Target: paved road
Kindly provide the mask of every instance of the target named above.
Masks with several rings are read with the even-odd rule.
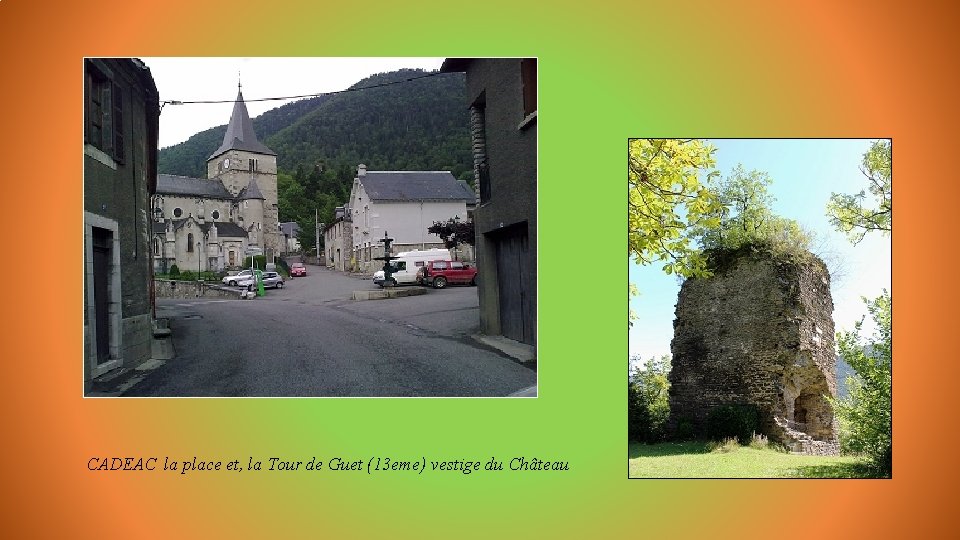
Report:
[[[355,302],[348,299],[353,290],[376,288],[371,282],[308,265],[308,276],[289,280],[283,290],[268,290],[266,296],[253,300],[158,300],[157,317],[169,317],[177,357],[151,372],[122,395],[153,396],[503,396],[536,383],[536,372],[495,350],[482,347],[468,336],[478,331],[478,303],[475,287],[452,287],[442,290],[429,290],[426,295],[386,300]]]

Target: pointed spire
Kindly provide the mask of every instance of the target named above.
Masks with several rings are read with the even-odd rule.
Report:
[[[238,93],[231,116],[222,144],[210,157],[210,160],[229,150],[240,150],[269,155],[277,155],[257,139],[243,99],[240,83],[238,79]]]

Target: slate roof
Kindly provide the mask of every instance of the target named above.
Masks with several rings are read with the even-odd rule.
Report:
[[[471,201],[475,200],[475,195],[471,192],[466,191],[457,179],[448,171],[367,171],[365,175],[359,179],[371,201],[397,201],[418,200],[451,201],[460,200]]]
[[[242,93],[238,88],[238,93],[228,126],[221,145],[210,157],[211,159],[230,150],[240,150],[269,155],[277,155],[257,139],[243,99]]]
[[[202,179],[166,174],[158,174],[158,178],[156,190],[156,194],[165,195],[197,196],[222,199],[233,200],[234,198],[219,180]]]
[[[279,227],[282,233],[290,237],[296,237],[299,230],[299,226],[297,222],[283,222],[279,223]]]
[[[247,186],[240,191],[237,196],[237,200],[254,199],[266,200],[259,188],[255,180],[251,179]]]

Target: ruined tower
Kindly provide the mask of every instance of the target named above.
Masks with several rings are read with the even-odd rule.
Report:
[[[713,277],[686,280],[681,289],[676,309],[670,393],[671,425],[676,430],[681,422],[701,436],[705,432],[707,414],[718,405],[745,404],[756,406],[760,414],[760,431],[795,451],[813,454],[834,454],[838,451],[835,419],[828,397],[836,397],[836,359],[829,273],[822,261],[810,254],[797,258],[760,253],[748,248],[713,257],[716,268]]]

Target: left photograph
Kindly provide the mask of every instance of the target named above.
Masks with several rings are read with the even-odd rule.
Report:
[[[536,127],[536,58],[87,58],[83,60],[84,184],[83,393],[90,397],[536,397]]]

